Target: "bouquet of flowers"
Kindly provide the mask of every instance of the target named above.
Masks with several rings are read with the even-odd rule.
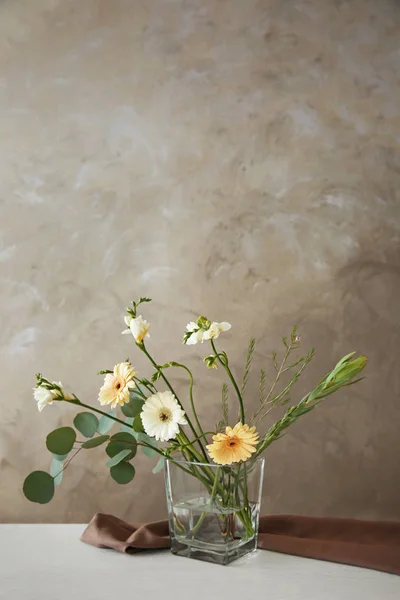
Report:
[[[52,403],[65,402],[83,410],[76,415],[71,426],[60,427],[47,435],[46,445],[52,456],[50,472],[34,471],[26,477],[23,488],[25,496],[33,502],[46,503],[51,500],[64,472],[78,454],[103,445],[108,458],[106,464],[114,481],[120,484],[128,484],[135,476],[134,460],[138,447],[149,457],[160,456],[153,473],[165,467],[172,550],[176,553],[225,563],[254,548],[256,543],[263,470],[263,453],[296,420],[312,410],[326,398],[343,387],[356,383],[368,359],[353,352],[343,357],[330,372],[323,377],[311,391],[295,404],[290,402],[293,387],[314,356],[314,348],[300,356],[292,356],[300,349],[301,341],[295,326],[288,338],[283,337],[283,356],[279,361],[276,351],[271,354],[275,378],[268,384],[265,370],[261,369],[259,379],[259,402],[252,416],[246,411],[245,395],[255,348],[255,339],[250,340],[241,381],[234,376],[226,351],[217,348],[216,339],[232,328],[229,323],[212,321],[203,316],[189,323],[183,336],[183,344],[209,343],[210,353],[203,359],[207,368],[223,370],[227,378],[222,387],[221,419],[211,430],[204,427],[196,411],[193,374],[186,365],[174,361],[159,363],[150,352],[145,341],[149,336],[150,324],[138,312],[139,306],[149,302],[150,298],[141,298],[129,306],[125,318],[126,329],[121,333],[131,335],[138,349],[147,356],[153,371],[148,378],[139,375],[128,359],[115,365],[113,369],[100,371],[105,377],[98,396],[99,405],[110,408],[105,411],[82,402],[74,393],[67,392],[61,382],[52,381],[38,373],[34,395],[39,411]],[[176,392],[168,375],[174,369],[183,369],[188,377],[188,390],[185,394]],[[278,420],[261,433],[261,423],[273,409],[289,405]],[[230,423],[231,406],[229,398],[233,393],[239,416]],[[119,426],[119,431],[111,432],[112,426]]]

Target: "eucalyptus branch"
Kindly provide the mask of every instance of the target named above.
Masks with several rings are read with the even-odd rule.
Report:
[[[127,423],[116,417],[110,414],[93,407],[84,403],[79,400],[75,394],[73,394],[73,399],[67,399],[63,396],[62,400],[69,403],[70,404],[78,405],[89,409],[90,410],[108,418],[125,426],[127,426]]]
[[[140,446],[146,447],[151,449],[165,458],[167,456],[166,455],[165,451],[143,441],[138,441],[136,440],[131,442],[125,439],[124,440],[124,445],[128,445],[126,446],[132,445],[133,447]],[[118,438],[114,439],[111,435],[108,441],[110,442],[114,441],[118,441]]]
[[[70,463],[77,455],[82,449],[82,447],[80,447],[66,462],[63,466],[63,467],[54,477],[53,475],[53,480],[54,480],[68,467]]]

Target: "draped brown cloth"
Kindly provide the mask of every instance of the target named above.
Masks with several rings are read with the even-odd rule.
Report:
[[[335,518],[322,518],[287,515],[261,516],[259,531],[258,547],[262,549],[311,558],[357,566],[400,575],[400,522],[377,522]],[[94,516],[81,537],[81,541],[100,548],[109,548],[122,552],[133,553],[141,550],[168,548],[170,544],[169,537],[168,522],[164,520],[137,526],[128,524],[114,516],[99,513]]]

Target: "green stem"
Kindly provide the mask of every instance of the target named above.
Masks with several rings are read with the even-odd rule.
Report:
[[[151,382],[147,383],[142,381],[138,378],[134,378],[139,384],[144,386],[150,393],[152,395],[157,392],[157,390],[156,388]],[[138,343],[139,347],[141,346]]]
[[[133,376],[134,381],[138,384],[132,391],[133,391],[138,394],[144,399],[147,399],[145,395],[139,386],[140,385],[142,385],[148,389],[150,389],[137,378]],[[152,391],[151,393],[153,393]]]
[[[91,406],[86,404],[82,402],[75,396],[74,395],[75,400],[68,400],[64,398],[63,397],[63,401],[67,402],[70,404],[78,405],[87,408],[92,411],[107,417],[108,418],[125,426],[127,426],[127,423],[118,418],[111,415]]]
[[[109,414],[95,408],[82,402],[75,396],[76,401],[67,400],[63,400],[71,404],[82,406],[92,411],[107,417],[125,426],[132,427],[130,428],[134,431],[133,427],[125,422]],[[144,442],[137,442],[137,445],[141,445],[152,449],[165,458],[164,452],[153,446]],[[112,435],[109,439],[112,440]]]
[[[218,480],[220,469],[220,467],[217,467],[215,471],[215,476],[213,487],[211,491],[211,493],[209,503],[210,508],[211,508],[215,498],[218,488]],[[207,514],[207,511],[203,511],[199,518],[199,519],[196,524],[192,529],[191,532],[192,538],[201,526]]]
[[[202,479],[202,476],[195,475],[202,481],[204,485],[209,485],[212,477],[212,467],[207,467],[202,465],[202,457],[198,453],[193,447],[185,434],[181,431],[177,436],[177,439],[180,443],[182,447],[182,454],[186,461],[191,462],[200,463],[200,465],[193,466],[193,472],[198,473],[197,468],[203,470],[205,474],[205,477],[210,477],[209,481]]]
[[[185,443],[181,448],[185,448],[190,446],[195,442],[199,440],[207,435],[212,435],[215,433],[211,431],[209,432],[203,432],[202,435],[199,436],[193,440],[188,442],[189,443]]]
[[[140,342],[142,343],[137,343],[137,345],[147,357],[150,361],[157,371],[159,371],[162,378],[169,389],[174,396],[183,410],[183,407],[175,391],[168,380],[164,374],[162,370],[160,370],[158,365],[149,353],[146,348],[144,342]],[[189,426],[194,436],[198,438],[198,434],[191,421],[186,413],[186,418]],[[184,432],[181,432],[186,439],[185,441],[189,443],[189,440]],[[199,444],[202,449],[204,455],[207,457],[203,448],[199,440]],[[195,455],[197,454],[197,460],[199,456],[196,452]],[[201,457],[199,462],[202,461]]]
[[[227,373],[236,392],[239,401],[240,411],[240,419],[243,425],[245,422],[245,413],[244,408],[243,399],[238,386],[230,369],[227,362],[221,360],[220,354],[217,351],[213,339],[211,339],[210,341],[213,350],[219,362],[223,366]]]
[[[193,393],[193,388],[194,382],[193,375],[189,368],[182,364],[173,361],[172,366],[180,367],[187,371],[190,379],[189,388],[189,392],[190,402],[192,410],[196,423],[201,435],[194,441],[198,441],[202,437],[206,435],[203,430],[196,411],[194,402]],[[201,449],[206,462],[210,462],[206,452],[201,443],[198,443]]]
[[[292,345],[290,343],[287,347],[286,351],[276,375],[275,379],[265,399],[261,405],[257,410],[250,421],[256,421],[259,415],[268,403],[279,380],[283,371],[283,369],[286,363],[292,349]]]
[[[68,467],[70,463],[75,457],[82,449],[83,448],[79,448],[67,461],[65,465],[63,467],[53,478],[53,480],[57,478],[56,477]]]

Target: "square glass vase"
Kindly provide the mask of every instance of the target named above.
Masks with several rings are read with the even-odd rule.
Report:
[[[165,462],[165,476],[171,546],[172,553],[180,556],[202,560],[224,565],[256,550],[257,544],[264,465],[264,458],[258,458],[252,461],[225,466],[213,464],[170,459]]]

